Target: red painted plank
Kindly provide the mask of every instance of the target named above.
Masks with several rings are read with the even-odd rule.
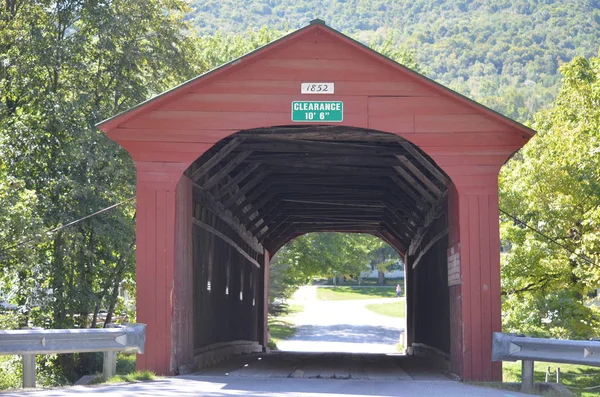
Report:
[[[452,100],[450,98],[438,96],[432,97],[372,97],[369,98],[369,115],[374,116],[394,114],[436,115],[453,114],[476,114],[474,109]]]
[[[426,133],[447,132],[494,132],[507,130],[506,125],[480,114],[448,114],[444,115],[415,115],[415,128],[416,132]]]
[[[156,370],[160,364],[159,348],[151,341],[156,341],[159,335],[161,326],[153,306],[156,300],[155,285],[157,274],[156,257],[155,253],[156,225],[155,213],[156,209],[156,191],[145,188],[144,183],[138,180],[137,195],[137,216],[140,221],[137,228],[137,252],[141,252],[136,265],[136,288],[138,311],[136,321],[147,324],[146,336],[147,341],[143,362],[141,369],[150,368]]]
[[[385,95],[430,96],[434,96],[436,93],[413,80],[400,76],[391,81],[371,81],[367,78],[357,81],[350,81],[344,80],[340,75],[331,81],[335,83],[335,95],[368,95],[372,96],[379,95]],[[198,85],[192,92],[207,94],[233,93],[242,94],[259,94],[274,95],[278,94],[291,95],[300,94],[301,82],[298,78],[292,78],[288,80],[269,80],[257,78],[250,80],[221,80],[209,82],[203,85]],[[320,77],[317,81],[324,81]]]
[[[471,344],[472,375],[474,379],[479,380],[482,363],[482,329],[481,310],[481,282],[480,243],[480,233],[479,220],[480,212],[478,196],[467,196],[469,205],[469,243],[470,261],[469,265],[470,275],[470,284],[464,288],[469,288],[470,292],[470,297],[468,301],[471,323],[471,339],[467,343]]]
[[[484,175],[493,175],[497,176],[501,167],[498,165],[474,165],[462,166],[448,165],[444,165],[443,170],[449,175],[453,176]]]
[[[501,167],[507,159],[507,155],[505,154],[488,155],[470,154],[462,153],[464,154],[446,154],[442,152],[440,153],[428,153],[432,158],[436,164],[445,170],[445,166],[488,166],[492,165]]]
[[[456,132],[452,133],[404,133],[403,137],[420,147],[453,146],[475,146],[479,148],[483,146],[510,146],[512,150],[516,144],[517,145],[520,138],[514,134],[507,132]]]
[[[233,73],[228,77],[233,80],[258,79],[271,80],[322,81],[334,81],[338,79],[349,81],[395,81],[398,77],[398,73],[391,68],[376,62],[359,59],[354,60],[316,59],[260,59]]]
[[[187,118],[195,118],[196,112],[230,112],[243,113],[250,112],[270,114],[275,113],[283,113],[291,117],[291,107],[293,101],[343,101],[344,113],[356,110],[364,111],[367,102],[367,98],[360,96],[324,95],[302,95],[298,92],[294,94],[272,94],[274,95],[229,93],[217,94],[203,94],[197,93],[189,94],[176,101],[172,102],[158,111],[153,112],[147,116],[154,119],[178,119],[182,115]]]
[[[456,175],[451,177],[453,182],[462,192],[462,187],[467,186],[473,187],[478,186],[484,186],[497,187],[497,175],[480,175],[456,176]]]
[[[169,142],[181,142],[204,143],[209,144],[209,147],[232,134],[240,130],[227,130],[215,129],[211,130],[205,129],[187,129],[189,130],[171,128],[169,129],[133,129],[119,128],[112,131],[114,135],[119,137],[120,140],[125,141],[165,142],[166,139]],[[134,150],[136,143],[130,143]]]
[[[147,243],[146,233],[149,227],[148,225],[149,217],[146,215],[150,205],[149,201],[151,193],[150,189],[146,189],[138,180],[136,192],[136,209],[137,213],[136,220],[136,293],[137,298],[136,301],[137,322],[146,323],[150,317],[146,312],[150,309],[142,303],[147,301],[149,294],[147,286],[146,275],[147,258],[149,246]],[[149,354],[138,354],[136,358],[136,369],[141,370],[150,368],[148,362]],[[146,329],[147,339],[151,336],[150,331],[154,331]]]
[[[470,222],[469,201],[469,197],[459,193],[458,199],[459,213],[460,251],[461,255],[460,260],[462,285],[461,286],[462,297],[461,302],[462,322],[461,326],[463,339],[462,352],[461,352],[463,371],[462,376],[466,379],[471,379],[472,373],[472,339],[473,326],[470,305],[471,297],[471,287],[473,280],[471,273],[471,257],[470,252],[471,238],[469,226]]]
[[[204,153],[188,153],[166,152],[150,152],[143,151],[131,153],[133,158],[137,161],[150,161],[155,160],[161,162],[177,162],[175,163],[184,162],[188,166],[199,157]]]
[[[498,188],[491,185],[485,185],[483,186],[460,186],[460,188],[461,194],[470,195],[488,195],[497,194],[498,192]]]
[[[156,223],[154,252],[156,256],[155,299],[153,300],[157,323],[155,325],[159,331],[154,343],[157,345],[157,358],[160,362],[158,368],[159,374],[167,374],[170,356],[165,347],[170,347],[171,326],[168,315],[170,298],[168,283],[167,276],[168,268],[171,264],[168,258],[167,249],[167,234],[166,236],[168,207],[167,200],[167,193],[159,190],[156,194],[155,219]]]
[[[349,46],[344,45],[338,42],[317,42],[306,40],[302,40],[293,43],[287,46],[277,49],[264,58],[295,59],[327,59],[348,60],[352,60],[360,57],[364,59],[364,55],[359,53],[354,49]]]
[[[306,125],[310,123],[299,123],[291,121],[291,102],[285,105],[286,109],[278,112],[202,112],[180,111],[156,111],[143,118],[138,118],[127,123],[124,128],[150,128],[167,129],[171,126],[176,126],[180,129],[192,129],[200,127],[206,129],[219,129],[226,125],[228,129],[236,129],[241,130],[294,124],[299,125]],[[366,107],[358,105],[354,102],[344,103],[343,123],[333,123],[321,122],[317,124],[344,125],[363,128],[367,128],[367,120]],[[191,148],[183,151],[200,150]],[[174,146],[178,143],[169,143]],[[169,142],[167,137],[164,142]],[[197,144],[199,148],[202,144]]]
[[[164,251],[165,255],[165,274],[164,278],[165,288],[166,314],[165,324],[168,324],[170,332],[167,335],[167,343],[165,347],[165,354],[169,359],[168,375],[174,373],[175,369],[173,366],[176,362],[172,359],[173,345],[179,342],[174,339],[177,335],[174,329],[173,317],[175,288],[175,269],[176,263],[175,238],[183,238],[176,233],[176,209],[177,202],[176,197],[177,193],[177,189],[174,191],[170,191],[165,194],[166,198],[165,225],[164,231],[165,245]]]
[[[178,174],[180,175],[186,170],[185,163],[160,162],[144,161],[136,161],[136,169],[138,173],[150,173],[155,172],[169,174]]]
[[[490,217],[489,196],[482,194],[479,198],[479,254],[479,260],[481,272],[481,279],[479,287],[481,291],[481,342],[480,347],[482,351],[482,367],[481,379],[491,379],[492,375],[491,370],[491,358],[492,336],[493,329],[492,325],[491,290],[490,247],[490,229],[496,226]]]
[[[414,135],[414,115],[399,115],[389,114],[391,115],[369,117],[369,123],[368,128],[380,131],[393,133],[402,136],[406,133]]]
[[[431,155],[439,154],[437,155],[474,155],[478,156],[485,155],[504,155],[504,159],[508,159],[514,151],[518,150],[519,146],[513,146],[509,145],[503,146],[463,146],[453,145],[449,147],[445,146],[424,146],[420,148]]]
[[[204,143],[180,142],[169,142],[167,137],[167,140],[162,142],[142,142],[122,141],[119,143],[126,148],[131,148],[131,151],[136,152],[166,152],[189,153],[202,153],[212,147],[212,144]]]
[[[500,256],[499,214],[498,194],[496,189],[495,193],[488,195],[490,224],[490,280],[490,299],[492,332],[502,332],[501,315],[501,301]],[[492,380],[498,381],[502,381],[502,370],[501,363],[492,363]]]

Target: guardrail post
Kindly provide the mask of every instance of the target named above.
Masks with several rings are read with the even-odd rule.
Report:
[[[22,380],[24,388],[36,388],[36,364],[35,355],[31,354],[22,355]]]
[[[521,391],[525,393],[533,392],[534,388],[534,362],[530,360],[522,360],[522,380]]]
[[[116,375],[117,353],[116,351],[105,351],[103,361],[103,380],[106,381],[112,377]]]

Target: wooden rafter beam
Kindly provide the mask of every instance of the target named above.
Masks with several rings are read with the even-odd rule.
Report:
[[[200,227],[210,233],[218,237],[229,244],[231,246],[239,253],[255,266],[260,269],[261,265],[245,251],[231,239],[213,227],[195,218],[191,219],[195,225]]]
[[[229,226],[233,230],[255,251],[261,254],[264,254],[264,248],[258,241],[239,221],[234,215],[223,206],[223,204],[215,200],[211,195],[196,184],[194,184],[197,193],[195,196],[195,201],[205,208],[213,213]]]
[[[284,198],[282,201],[294,203],[315,204],[332,206],[349,207],[355,207],[362,208],[360,207],[369,208],[383,208],[386,206],[380,203],[378,204],[370,204],[352,203],[336,201],[337,200],[330,201],[326,201],[326,199],[318,200],[314,200],[288,199]]]
[[[406,141],[402,141],[401,144],[404,149],[417,161],[425,168],[444,185],[448,187],[449,180],[438,168],[434,163],[429,160],[422,154],[410,143]]]
[[[229,180],[223,188],[218,190],[214,195],[215,199],[219,200],[226,194],[233,189],[238,187],[238,184],[251,174],[255,170],[260,166],[260,163],[253,163],[248,166],[242,171],[237,174],[236,176]]]
[[[230,153],[244,141],[244,137],[235,137],[222,148],[221,150],[216,153],[203,164],[199,168],[192,172],[191,177],[192,181],[196,181],[210,170],[226,157]]]
[[[231,197],[224,203],[225,207],[229,208],[233,206],[237,202],[249,191],[254,187],[265,179],[268,173],[264,171],[260,171],[244,185]]]
[[[322,165],[356,166],[357,167],[364,166],[387,167],[401,164],[399,160],[390,156],[385,157],[381,155],[368,156],[368,153],[363,153],[363,156],[359,157],[355,154],[351,155],[330,153],[324,153],[317,155],[292,154],[282,155],[254,155],[246,161],[258,161],[267,165],[284,166],[288,166],[292,164],[299,165],[309,164]]]
[[[273,190],[269,190],[259,199],[255,200],[252,204],[252,208],[242,215],[240,220],[243,224],[248,225],[248,222],[254,223],[262,218],[266,217],[266,213],[262,211],[265,205],[275,196],[277,192]],[[265,212],[269,212],[273,205],[271,205]]]
[[[281,222],[280,222],[272,228],[263,229],[262,228],[257,237],[263,239],[263,241],[267,239],[279,230],[280,232],[282,228],[282,226],[290,225],[287,222],[288,218],[287,217]]]
[[[435,204],[429,210],[424,216],[421,224],[417,230],[410,244],[408,251],[408,255],[414,255],[421,244],[427,232],[433,223],[443,214],[446,207],[445,204],[445,200],[447,196],[447,191],[445,191]]]
[[[390,179],[400,188],[403,193],[412,199],[414,204],[418,206],[420,203],[423,207],[423,200],[419,197],[418,193],[414,191],[414,189],[403,181],[397,174],[390,176]]]
[[[401,166],[394,166],[393,168],[398,172],[406,182],[418,192],[424,198],[431,203],[434,203],[436,200],[436,198],[424,188],[422,187],[420,183],[411,176],[408,171],[407,171]]]
[[[397,157],[401,162],[403,166],[407,169],[415,176],[438,198],[441,196],[442,192],[436,185],[409,160],[405,156],[401,155],[397,155]]]
[[[407,247],[410,240],[409,233],[403,232],[405,231],[394,226],[396,225],[391,224],[388,222],[384,222],[382,226],[384,230],[386,230],[392,235],[399,241],[402,242],[403,247]]]
[[[445,228],[445,229],[441,231],[432,238],[428,243],[419,253],[415,260],[412,264],[412,269],[415,269],[423,257],[433,246],[436,243],[442,238],[448,234],[448,228]]]
[[[227,175],[245,159],[253,152],[249,151],[244,151],[238,154],[208,180],[201,186],[205,189],[210,189],[214,186],[220,181]]]

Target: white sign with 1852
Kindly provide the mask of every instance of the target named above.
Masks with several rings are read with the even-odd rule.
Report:
[[[301,83],[301,94],[334,94],[334,83]]]

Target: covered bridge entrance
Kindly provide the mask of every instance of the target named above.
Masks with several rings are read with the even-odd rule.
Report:
[[[407,329],[409,353],[436,352],[449,358],[452,372],[466,380],[499,380],[501,367],[491,362],[491,333],[501,329],[497,174],[503,163],[531,137],[533,131],[449,90],[367,48],[318,21],[237,60],[190,81],[98,126],[130,153],[137,166],[137,321],[148,324],[146,354],[138,357],[137,365],[164,374],[174,374],[193,366],[195,356],[210,348],[240,346],[253,341],[266,346],[269,259],[283,244],[304,233],[318,231],[367,232],[388,241],[406,260]]]

